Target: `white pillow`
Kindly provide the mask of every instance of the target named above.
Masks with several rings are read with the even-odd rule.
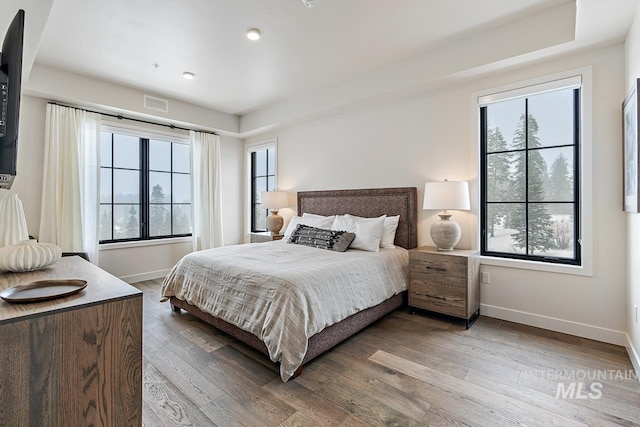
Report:
[[[384,223],[383,230],[383,234],[380,246],[384,248],[395,248],[394,244],[395,238],[400,216],[398,215],[396,216],[386,216]]]
[[[307,217],[312,218],[328,218],[328,216],[326,216],[310,213],[305,213],[307,212],[303,213],[302,217],[307,218]],[[334,216],[330,216],[333,218],[335,218],[335,214]]]
[[[375,252],[379,251],[380,244],[383,232],[384,220],[386,216],[382,216],[377,218],[364,218],[354,217],[350,215],[337,215],[330,229],[351,232],[357,235],[351,244],[350,248],[358,249]]]
[[[384,220],[383,231],[382,238],[380,243],[380,247],[392,249],[396,247],[394,246],[395,236],[399,222],[399,215],[394,216],[386,216]],[[357,219],[367,219],[367,218],[355,216],[347,214],[346,216],[351,217]]]
[[[330,229],[331,226],[334,220],[335,216],[323,217],[306,217],[294,216],[289,223],[286,230],[284,234],[283,240],[287,241],[299,223],[300,224],[307,225],[309,226],[326,229]]]

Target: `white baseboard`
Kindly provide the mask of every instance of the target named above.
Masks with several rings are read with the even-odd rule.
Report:
[[[626,335],[626,341],[627,341],[625,346],[628,354],[634,367],[636,376],[640,382],[640,355],[636,350],[628,334],[624,334]]]
[[[118,277],[122,280],[130,284],[139,282],[147,280],[151,280],[160,278],[164,278],[170,271],[170,269],[163,269],[165,270],[160,270],[143,273]]]
[[[480,313],[485,316],[496,318],[568,334],[599,341],[626,347],[630,342],[625,332],[600,327],[546,316],[500,307],[485,304],[481,304]]]

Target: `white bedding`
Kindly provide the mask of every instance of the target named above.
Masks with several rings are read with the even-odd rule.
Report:
[[[408,262],[408,251],[402,248],[381,248],[379,252],[369,252],[351,249],[341,253],[278,241],[231,246],[196,252],[185,256],[172,270],[162,284],[162,296],[167,297],[175,296],[221,319],[257,336],[265,343],[272,361],[280,363],[280,373],[283,381],[287,381],[301,364],[307,350],[307,342],[309,337],[357,312],[376,305],[407,288]]]

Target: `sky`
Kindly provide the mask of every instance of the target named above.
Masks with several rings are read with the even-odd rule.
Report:
[[[539,129],[538,136],[543,146],[573,144],[573,121],[572,117],[573,89],[563,89],[529,96],[529,113],[536,119]],[[510,100],[502,101],[487,105],[489,128],[499,127],[501,132],[508,144],[513,140],[518,125],[525,110],[525,98],[518,98]]]

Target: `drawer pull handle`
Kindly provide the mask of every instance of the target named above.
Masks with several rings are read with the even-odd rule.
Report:
[[[427,266],[426,265],[426,269],[429,269],[439,271],[446,271],[446,268],[439,267]]]
[[[440,296],[428,293],[426,293],[414,291],[414,294],[428,297],[438,299],[445,300],[448,298]]]

